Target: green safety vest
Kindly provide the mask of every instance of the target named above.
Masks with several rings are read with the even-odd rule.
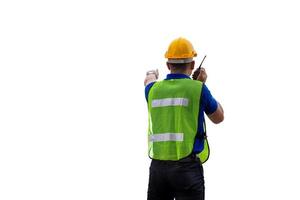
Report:
[[[179,160],[186,157],[192,153],[196,136],[200,136],[197,134],[199,109],[202,86],[202,82],[189,79],[171,79],[157,82],[152,86],[148,96],[148,116],[149,120],[148,135],[148,139],[149,157],[158,160]],[[203,164],[208,159],[209,153],[209,146],[206,137],[203,137],[204,141],[204,150],[197,155]],[[202,137],[207,134],[201,133]],[[204,130],[206,131],[205,125]]]

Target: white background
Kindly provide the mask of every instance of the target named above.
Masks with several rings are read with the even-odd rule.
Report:
[[[163,55],[168,45],[175,37],[184,36],[192,42],[199,55],[196,59],[197,65],[206,53],[208,57],[204,64],[208,74],[207,85],[216,99],[223,105],[225,112],[225,122],[217,127],[208,122],[208,131],[211,148],[211,159],[205,164],[206,200],[225,199],[237,200],[268,199],[300,199],[299,186],[300,174],[299,151],[299,68],[300,34],[299,23],[300,13],[296,0],[264,0],[148,1],[119,0],[103,1],[69,1],[63,0],[41,1],[11,1],[0,1],[0,200],[89,199],[146,199],[149,161],[147,154],[147,114],[143,82],[146,70],[158,68],[163,79],[167,72]]]

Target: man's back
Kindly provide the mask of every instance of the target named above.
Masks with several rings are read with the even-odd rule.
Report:
[[[170,80],[165,80],[155,83],[150,90],[148,98],[149,122],[149,156],[154,159],[163,160],[178,160],[191,154],[193,149],[194,141],[197,132],[200,95],[202,88],[202,84],[201,82],[188,79],[172,79]]]

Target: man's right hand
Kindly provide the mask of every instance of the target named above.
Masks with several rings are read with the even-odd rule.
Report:
[[[205,83],[207,78],[207,74],[205,68],[201,68],[200,71],[199,76],[198,74],[197,80],[201,81],[201,82]]]

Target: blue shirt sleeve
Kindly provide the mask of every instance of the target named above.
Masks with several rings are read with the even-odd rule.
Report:
[[[145,97],[148,102],[148,98],[149,92],[151,88],[154,84],[156,82],[153,82],[149,83],[147,86],[146,84],[145,91]]]
[[[206,114],[208,115],[213,113],[217,110],[218,104],[214,97],[211,94],[209,90],[205,84],[203,84],[201,98],[201,106]]]

